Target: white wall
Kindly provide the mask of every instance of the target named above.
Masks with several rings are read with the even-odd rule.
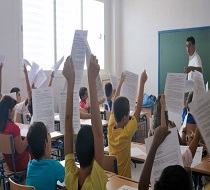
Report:
[[[117,35],[120,36],[119,45],[119,57],[120,62],[117,63],[120,68],[130,70],[140,75],[143,69],[146,69],[148,74],[148,80],[146,84],[145,91],[149,94],[153,94],[157,95],[158,91],[158,31],[176,29],[197,27],[204,26],[210,26],[210,13],[209,9],[210,5],[210,0],[203,0],[199,1],[195,0],[174,0],[176,1],[160,0],[157,1],[153,0],[122,0],[118,1],[120,9],[119,16],[121,24]],[[170,114],[170,119],[175,120],[178,126],[180,124],[180,116],[172,114]],[[183,46],[186,44],[183,41]]]

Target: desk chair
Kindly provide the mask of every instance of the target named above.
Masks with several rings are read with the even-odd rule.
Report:
[[[3,155],[0,154],[0,184],[1,186],[1,182],[2,180],[4,185],[5,184],[4,177],[4,164],[5,162],[3,158]]]
[[[27,186],[18,184],[13,181],[11,181],[13,180],[9,178],[9,184],[7,184],[7,186],[6,190],[34,190],[36,189],[32,186]]]
[[[112,155],[104,155],[104,164],[103,168],[104,170],[112,172],[118,174],[117,160],[116,156]]]
[[[1,174],[1,178],[4,180],[6,178],[12,177],[13,179],[14,180],[19,183],[22,176],[26,174],[26,170],[18,172],[16,171],[15,158],[15,154],[14,156],[15,151],[13,139],[12,135],[8,135],[0,134],[0,144],[1,144],[0,148],[0,152],[3,154],[10,154],[12,155],[13,171],[11,171],[6,167],[4,167],[3,172]],[[4,186],[5,188],[5,183]]]

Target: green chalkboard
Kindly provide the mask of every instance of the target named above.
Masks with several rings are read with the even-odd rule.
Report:
[[[202,62],[203,66],[203,70],[204,82],[210,81],[210,26],[206,27],[195,28],[185,29],[161,31],[158,32],[159,48],[158,55],[159,53],[158,82],[158,93],[161,94],[164,92],[166,76],[168,72],[175,73],[180,73],[184,72],[184,68],[188,65],[189,58],[187,53],[185,44],[187,37],[192,36],[195,38],[196,51],[200,55]]]

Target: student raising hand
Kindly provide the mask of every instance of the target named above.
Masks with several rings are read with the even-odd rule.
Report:
[[[69,55],[69,57],[67,57],[66,61],[65,61],[63,70],[62,74],[63,74],[67,81],[67,82],[72,81],[72,83],[74,83],[75,77],[74,67],[73,64],[72,59]]]

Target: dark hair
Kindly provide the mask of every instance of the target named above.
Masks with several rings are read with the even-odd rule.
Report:
[[[29,100],[28,105],[28,110],[31,116],[33,116],[33,109],[32,96]]]
[[[154,190],[191,190],[190,187],[190,182],[189,177],[185,169],[179,165],[175,165],[173,166],[169,166],[167,167],[163,170],[161,175],[158,181],[155,183]]]
[[[10,93],[16,92],[16,94],[21,90],[17,87],[15,87],[11,89]]]
[[[17,101],[11,97],[6,95],[7,96],[3,96],[2,100],[0,102],[0,132],[4,133],[2,132],[4,132],[6,128],[7,122],[9,119],[9,110],[13,108],[14,108],[15,104],[16,106]]]
[[[106,83],[105,86],[105,91],[106,97],[108,97],[112,94],[113,88],[111,83],[109,82],[110,83]]]
[[[79,95],[81,100],[82,98],[85,94],[87,90],[87,88],[85,87],[81,87],[79,91]]]
[[[155,102],[154,109],[154,120],[153,129],[155,129],[161,125],[161,101],[160,103],[161,96],[158,96],[158,97]],[[166,125],[170,124],[169,123],[168,113],[166,110],[165,113]]]
[[[195,40],[193,36],[189,36],[191,37],[188,37],[186,41],[189,42],[191,42],[194,46],[195,44]]]
[[[33,123],[30,127],[27,134],[27,138],[28,144],[33,155],[35,159],[39,159],[40,158],[44,155],[45,151],[45,144],[47,140],[48,142],[47,134],[48,134],[46,126],[41,122],[33,122]]]
[[[84,168],[90,165],[92,162],[94,158],[94,152],[95,154],[94,147],[94,138],[91,126],[83,126],[79,131],[77,136],[76,147],[76,151],[77,157],[81,167]]]
[[[117,123],[118,123],[122,120],[124,116],[127,116],[130,109],[130,107],[129,100],[125,97],[119,96],[114,102],[114,116]]]

